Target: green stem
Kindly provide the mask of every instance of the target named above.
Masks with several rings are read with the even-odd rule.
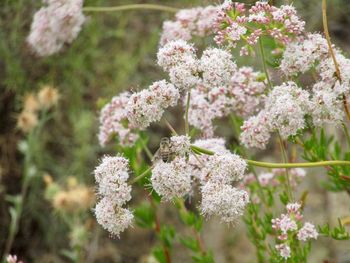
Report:
[[[189,130],[188,115],[190,103],[191,92],[189,89],[187,96],[187,100],[185,112],[185,129],[186,135],[189,135]]]
[[[172,135],[176,135],[177,137],[178,134],[174,128],[172,126],[167,120],[167,119],[164,118],[165,123],[172,133]]]
[[[265,57],[265,56],[262,40],[263,39],[259,38],[259,46],[262,59],[263,70],[264,70],[268,83],[268,84],[271,90],[273,88],[269,75],[267,68]]]
[[[327,161],[312,162],[298,163],[275,163],[265,162],[250,160],[245,160],[248,164],[260,167],[269,168],[309,168],[313,167],[334,166],[350,166],[350,161],[343,161],[339,160]]]
[[[284,143],[281,136],[279,132],[278,131],[278,135],[280,147],[282,155],[283,162],[286,163],[288,162],[288,159],[286,149],[284,145]],[[289,173],[288,169],[285,169],[286,181],[286,189],[289,196],[293,201],[293,198],[294,200],[293,195],[291,188]]]
[[[154,166],[151,166],[146,169],[146,170],[136,177],[129,182],[130,185],[134,184],[146,176],[148,173],[153,167]]]
[[[331,166],[350,166],[350,161],[339,160],[323,161],[316,162],[294,163],[275,163],[256,161],[248,159],[244,160],[250,165],[261,167],[270,168],[301,168]],[[216,153],[215,152],[205,149],[199,147],[191,144],[191,148],[204,154],[210,155],[214,155]]]
[[[132,4],[128,5],[124,5],[108,7],[85,7],[84,6],[83,11],[88,12],[115,12],[120,11],[135,10],[139,9],[146,10],[154,10],[177,13],[175,12],[179,11],[179,9],[172,7],[162,5],[152,4]]]
[[[195,145],[191,145],[191,149],[195,152],[199,152],[207,155],[214,155],[215,153],[215,152],[205,149],[202,148]]]
[[[345,123],[342,123],[343,129],[344,129],[344,133],[346,137],[348,143],[349,149],[350,147],[350,138],[348,129]]]
[[[141,137],[141,141],[142,147],[144,150],[147,156],[150,160],[151,162],[153,158],[153,155],[147,145]]]

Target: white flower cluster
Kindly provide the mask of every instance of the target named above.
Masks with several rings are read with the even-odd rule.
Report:
[[[317,79],[312,89],[311,98],[311,105],[310,114],[312,117],[314,125],[321,126],[324,124],[338,124],[343,120],[344,114],[342,107],[343,96],[349,95],[350,89],[350,60],[346,58],[333,46],[333,48],[340,72],[341,82],[337,78],[336,71],[333,59],[329,54],[329,48],[326,39],[319,34],[309,34],[301,41],[291,43],[287,46],[282,59],[280,67],[284,75],[289,76],[293,76],[305,73],[312,68],[315,70]]]
[[[196,141],[194,145],[198,147],[202,147],[208,150],[215,151],[215,155],[198,155],[190,154],[188,158],[184,157],[183,153],[187,154],[190,149],[189,138],[186,136],[175,136],[171,138],[172,146],[175,145],[172,150],[175,154],[175,158],[170,162],[164,162],[160,160],[154,164],[152,171],[151,181],[153,189],[166,201],[170,201],[178,197],[183,197],[189,195],[192,189],[192,184],[195,180],[199,182],[201,186],[202,201],[200,207],[202,214],[208,217],[214,215],[219,216],[222,221],[228,223],[235,223],[239,217],[243,214],[245,207],[249,201],[249,197],[247,192],[236,188],[231,185],[234,181],[238,181],[242,179],[247,165],[245,161],[235,154],[231,154],[225,147],[225,143],[223,139],[216,138]]]
[[[185,157],[186,156],[190,153],[191,149],[190,147],[191,147],[190,137],[187,135],[179,135],[175,136],[172,136],[170,139],[171,147],[171,151],[175,153],[176,153],[177,156]]]
[[[132,126],[136,127],[142,130],[146,128],[153,122],[159,121],[164,113],[164,109],[176,105],[180,95],[178,90],[175,86],[171,84],[166,82],[165,80],[161,80],[153,83],[150,87],[132,95],[131,96],[128,103],[126,107],[127,117]]]
[[[219,216],[221,221],[228,223],[234,224],[240,216],[242,216],[245,208],[249,201],[249,196],[247,192],[243,190],[240,190],[230,185],[224,184],[220,184],[209,182],[202,187],[202,197],[201,210],[204,216],[210,216],[214,215]]]
[[[112,235],[117,236],[132,224],[133,216],[131,212],[127,209],[121,207],[124,205],[131,199],[131,186],[127,184],[127,179],[129,178],[128,167],[129,165],[128,160],[120,156],[113,157],[109,156],[104,156],[99,166],[96,167],[94,173],[96,182],[99,186],[97,191],[100,199],[95,208],[95,215],[98,223]]]
[[[247,10],[245,4],[228,0],[222,5],[218,14],[216,36],[214,38],[217,44],[222,44],[226,42],[232,47],[236,47],[238,41],[242,40],[244,44],[240,51],[242,55],[249,55],[249,47],[256,44],[262,35],[271,37],[278,42],[282,44],[286,44],[302,33],[304,29],[305,22],[299,18],[295,9],[292,5],[283,5],[280,7],[275,7],[264,1],[258,1]]]
[[[187,163],[185,157],[178,157],[169,163],[161,161],[157,162],[152,170],[151,182],[154,190],[166,201],[169,201],[177,197],[183,197],[189,194],[191,190],[191,167]]]
[[[233,60],[231,53],[226,50],[217,48],[209,48],[204,50],[201,57],[197,58],[195,50],[192,45],[181,39],[169,42],[159,49],[157,56],[159,66],[169,73],[170,81],[181,91],[187,91],[191,90],[191,100],[189,112],[189,123],[203,132],[204,137],[208,138],[213,137],[214,132],[214,128],[212,123],[214,119],[226,116],[233,111],[237,112],[237,115],[246,117],[254,114],[260,106],[263,99],[263,94],[265,90],[265,77],[259,72],[254,72],[252,68],[248,67],[237,68],[236,64]],[[185,106],[187,102],[187,95],[182,99]]]
[[[283,73],[287,76],[292,76],[297,75],[300,73],[304,73],[311,69],[311,68],[317,64],[315,63],[321,59],[319,58],[327,58],[329,50],[328,45],[326,39],[319,34],[315,33],[316,34],[308,34],[302,42],[298,41],[292,42],[287,45],[285,50],[280,64],[280,68]]]
[[[264,149],[270,137],[270,133],[274,131],[278,131],[283,139],[291,135],[296,135],[297,131],[305,127],[305,115],[310,113],[312,106],[309,96],[310,96],[308,92],[298,87],[295,83],[290,81],[282,84],[282,85],[274,87],[272,91],[267,96],[264,109],[256,116],[251,117],[245,121],[242,127],[242,133],[240,138],[243,145],[247,147],[256,147],[262,149]]]
[[[163,24],[163,30],[160,41],[160,45],[164,45],[169,42],[175,40],[181,39],[187,41],[191,40],[193,36],[198,36],[202,37],[212,33],[216,25],[217,13],[220,7],[214,6],[209,6],[202,8],[203,7],[198,7],[190,9],[183,9],[176,13],[175,18],[177,19],[174,21],[165,21]]]
[[[98,138],[101,145],[104,146],[111,139],[113,135],[117,135],[120,145],[124,146],[128,146],[133,144],[137,140],[138,136],[137,134],[133,132],[133,127],[128,123],[127,116],[126,105],[128,104],[130,97],[130,93],[124,92],[112,98],[112,101],[104,106],[101,111],[99,119],[100,123]]]
[[[277,130],[284,139],[291,135],[295,135],[299,129],[304,128],[305,124],[304,116],[310,112],[310,103],[309,96],[310,96],[308,92],[300,88],[293,82],[288,82],[278,86],[274,87],[268,96],[265,105],[265,111],[268,112],[269,118],[270,126],[272,130]]]
[[[194,156],[193,154],[189,156],[189,164],[191,165],[192,169],[192,176],[201,182],[205,182],[203,181],[207,176],[207,170],[203,168],[203,164],[207,164],[210,160],[210,156],[205,154],[198,156]],[[225,144],[225,140],[221,138],[211,138],[209,139],[202,139],[196,140],[193,144],[198,147],[206,149],[214,152],[219,155],[224,155],[230,153],[228,149],[226,149]]]
[[[83,0],[45,0],[46,5],[37,11],[34,16],[30,33],[27,39],[27,41],[33,50],[40,56],[49,56],[61,50],[64,44],[72,42],[78,35],[85,20],[82,10]]]
[[[203,168],[198,168],[202,177],[200,179],[201,185],[202,201],[200,206],[202,214],[208,217],[213,216],[219,216],[220,220],[226,223],[230,223],[234,224],[243,213],[245,208],[249,201],[249,196],[247,192],[236,188],[231,185],[231,183],[242,179],[247,165],[246,162],[237,155],[229,153],[225,148],[225,147],[219,144],[217,147],[219,151],[224,152],[221,154],[217,152],[213,155],[208,157],[208,159]],[[200,141],[200,144],[210,144],[220,139],[212,139],[207,141],[209,142]]]
[[[199,83],[200,79],[198,75],[198,62],[193,45],[189,44],[185,41],[180,39],[181,40],[172,41],[166,44],[164,47],[160,48],[157,54],[158,64],[160,66],[167,72],[169,73],[170,81],[177,87],[181,90],[187,90],[193,87]]]
[[[301,213],[301,205],[298,203],[290,203],[286,205],[287,214],[283,214],[278,218],[272,219],[272,227],[278,235],[279,242],[281,243],[274,246],[282,258],[287,259],[291,256],[291,249],[288,244],[288,240],[296,237],[300,241],[306,242],[312,239],[317,239],[318,233],[314,225],[308,222],[303,224],[301,221],[303,217]]]

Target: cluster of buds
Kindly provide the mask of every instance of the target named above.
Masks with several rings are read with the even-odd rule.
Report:
[[[302,223],[303,216],[301,212],[301,204],[297,203],[290,203],[286,205],[287,213],[282,215],[278,218],[272,219],[272,227],[276,232],[279,243],[275,247],[279,253],[281,257],[285,259],[290,258],[292,253],[290,245],[289,245],[293,240],[295,238],[300,241],[306,242],[312,239],[317,239],[318,233],[314,225],[308,222]]]
[[[122,207],[124,205],[131,199],[131,187],[127,182],[129,175],[129,164],[128,160],[121,156],[112,157],[110,156],[104,156],[99,166],[96,167],[94,173],[96,182],[98,185],[98,195],[100,199],[95,208],[95,215],[98,223],[112,235],[117,236],[133,223],[133,215],[130,210]]]
[[[83,0],[44,0],[45,6],[40,9],[35,13],[31,27],[30,33],[27,39],[27,41],[36,54],[40,56],[48,56],[58,52],[63,48],[64,44],[69,44],[75,39],[80,31],[82,26],[85,21],[85,17],[82,12]]]
[[[25,133],[32,131],[38,124],[38,118],[40,110],[46,110],[54,106],[58,103],[59,95],[58,91],[56,88],[49,86],[45,86],[36,94],[32,93],[25,96],[23,103],[23,110],[19,115],[17,119],[17,127]]]
[[[288,43],[303,32],[305,23],[298,16],[294,7],[290,5],[283,5],[280,7],[271,6],[268,2],[257,1],[248,11],[243,3],[234,2],[230,0],[226,0],[222,6],[217,18],[217,34],[214,40],[219,44],[227,43],[235,48],[238,41],[242,40],[244,43],[241,51],[241,55],[247,55],[251,46],[256,44],[261,36],[269,36],[276,40],[280,44],[284,45]]]

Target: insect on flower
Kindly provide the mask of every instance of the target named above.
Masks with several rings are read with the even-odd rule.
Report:
[[[174,153],[172,149],[172,144],[169,138],[167,137],[166,137],[161,138],[161,139],[159,148],[154,155],[153,159],[152,160],[153,163],[157,162],[161,160],[166,163],[171,161],[173,159],[174,155]]]

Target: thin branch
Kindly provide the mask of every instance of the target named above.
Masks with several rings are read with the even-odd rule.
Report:
[[[350,161],[343,161],[339,160],[325,161],[314,162],[296,163],[277,163],[263,162],[251,160],[245,160],[248,164],[260,167],[271,168],[309,168],[314,167],[335,166],[350,166]]]
[[[129,5],[125,5],[106,7],[85,7],[84,6],[83,11],[88,12],[113,12],[124,11],[141,9],[144,10],[153,10],[169,12],[175,13],[179,11],[179,9],[173,7],[161,5],[153,4],[131,4]]]

